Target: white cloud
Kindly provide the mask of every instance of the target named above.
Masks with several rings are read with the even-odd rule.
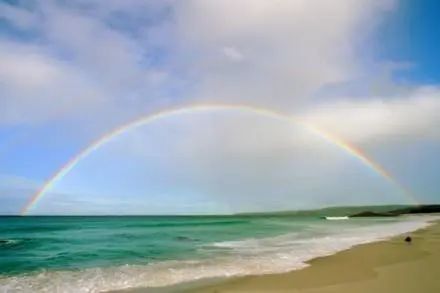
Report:
[[[59,121],[74,121],[78,124],[85,122],[94,126],[98,124],[108,125],[150,109],[160,102],[158,98],[165,90],[160,86],[168,80],[167,70],[163,67],[153,65],[150,50],[143,38],[115,28],[108,20],[108,13],[124,11],[135,13],[141,13],[133,7],[114,5],[112,9],[106,8],[108,4],[74,2],[66,3],[48,1],[37,2],[31,7],[22,7],[2,4],[3,9],[0,16],[18,30],[17,34],[26,33],[25,38],[11,38],[6,35],[0,39],[0,86],[2,93],[0,100],[0,124],[29,124]],[[147,34],[151,25],[142,22],[136,24],[143,29],[142,33]]]
[[[45,58],[36,54],[17,54],[17,52],[2,50],[0,62],[0,78],[4,83],[13,84],[14,86],[33,89],[42,86],[46,86],[57,78],[58,78],[61,72],[57,65],[51,64],[50,60],[45,60]]]
[[[428,139],[440,139],[440,88],[425,87],[412,90],[401,97],[385,98],[376,97],[365,99],[342,99],[338,101],[333,101],[313,108],[303,117],[308,121],[323,128],[338,134],[343,137],[351,141],[358,143],[378,143],[410,141],[414,141]]]
[[[231,60],[237,62],[243,60],[244,58],[243,54],[235,48],[233,47],[224,47],[222,51],[223,51],[223,54]]]
[[[211,1],[196,0],[177,3],[175,10],[181,48],[190,52],[186,55],[192,73],[199,77],[199,84],[197,94],[200,99],[215,99],[223,101],[245,101],[275,106],[297,106],[325,84],[336,83],[351,79],[362,72],[359,53],[356,49],[362,43],[364,50],[370,29],[382,18],[382,12],[391,8],[392,1],[308,1],[304,0],[288,1],[245,0],[235,1]],[[229,58],[245,62],[227,62],[216,53],[221,49]]]
[[[351,79],[363,70],[356,47],[363,44],[374,24],[380,21],[383,12],[391,8],[394,1],[307,1],[303,0],[289,1],[242,0],[238,1],[193,1],[175,1],[151,2],[130,1],[126,2],[112,1],[36,2],[35,6],[25,8],[4,4],[1,17],[31,36],[27,41],[9,40],[2,58],[4,69],[0,77],[3,91],[0,123],[25,123],[54,121],[82,116],[92,117],[101,124],[110,119],[120,121],[156,107],[185,99],[197,99],[242,102],[294,109],[325,85]],[[1,38],[0,45],[6,46]]]
[[[24,46],[13,43],[0,42],[0,87],[2,94],[0,101],[0,123],[13,124],[19,124],[51,120],[64,119],[63,116],[73,112],[78,113],[88,107],[96,106],[99,89],[87,80],[77,69],[64,62],[59,61],[47,55],[38,48],[33,46]]]

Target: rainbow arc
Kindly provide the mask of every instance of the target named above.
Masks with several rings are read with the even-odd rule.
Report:
[[[198,104],[163,110],[143,116],[118,127],[105,134],[98,138],[59,168],[31,197],[24,206],[21,211],[21,215],[26,215],[44,196],[55,184],[61,180],[81,161],[113,139],[126,132],[141,126],[163,119],[182,114],[193,114],[212,111],[238,111],[252,113],[270,118],[301,125],[325,140],[337,146],[348,154],[357,159],[363,164],[384,178],[399,189],[406,198],[412,203],[418,203],[412,194],[397,182],[390,173],[385,170],[380,164],[376,162],[358,147],[327,131],[317,126],[282,112],[266,108],[246,105],[232,104]]]

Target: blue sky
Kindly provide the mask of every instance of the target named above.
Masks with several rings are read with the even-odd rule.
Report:
[[[162,109],[200,102],[238,103],[266,107],[294,115],[341,137],[360,148],[386,169],[421,202],[438,202],[440,198],[436,174],[440,172],[438,153],[440,145],[440,65],[437,51],[440,44],[439,3],[433,0],[417,1],[335,1],[325,4],[301,0],[272,2],[256,0],[226,1],[76,1],[1,1],[0,9],[0,214],[17,214],[25,202],[52,174],[82,149],[106,132],[135,118]],[[299,127],[244,113],[210,113],[174,117],[136,129],[118,137],[85,159],[50,190],[32,211],[39,214],[222,213],[245,211],[308,208],[344,204],[405,203],[406,199],[395,187],[339,148],[322,141]]]
[[[414,83],[434,84],[440,82],[440,74],[439,69],[440,63],[434,48],[438,48],[440,44],[440,28],[438,25],[438,12],[440,8],[440,2],[432,0],[417,1],[417,2],[405,0],[399,3],[399,9],[393,17],[386,21],[383,27],[383,32],[377,37],[378,41],[383,42],[378,55],[385,60],[389,59],[394,60],[412,63],[412,68],[398,74],[398,80]]]

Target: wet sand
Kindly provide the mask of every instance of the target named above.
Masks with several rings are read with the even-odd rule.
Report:
[[[390,240],[357,246],[351,249],[330,256],[314,259],[309,262],[310,266],[304,269],[281,274],[241,277],[228,280],[214,284],[183,289],[183,292],[291,292],[318,293],[363,292],[383,293],[387,292],[412,293],[427,293],[440,292],[440,223],[437,223],[428,228],[411,233],[412,243],[406,243],[403,236],[399,236]]]

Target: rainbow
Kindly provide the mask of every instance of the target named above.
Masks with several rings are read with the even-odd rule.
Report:
[[[361,149],[337,136],[319,127],[296,118],[290,115],[274,110],[261,107],[237,104],[197,104],[182,107],[162,110],[139,118],[129,122],[114,129],[98,138],[59,168],[31,197],[24,206],[21,211],[21,215],[26,215],[44,196],[50,189],[73,169],[78,163],[105,144],[121,134],[138,127],[163,119],[173,116],[183,114],[190,114],[211,111],[236,111],[247,112],[291,123],[299,124],[316,134],[327,141],[337,146],[358,160],[401,190],[404,195],[413,203],[417,203],[411,193],[397,183],[393,176],[381,166],[366,155]]]

